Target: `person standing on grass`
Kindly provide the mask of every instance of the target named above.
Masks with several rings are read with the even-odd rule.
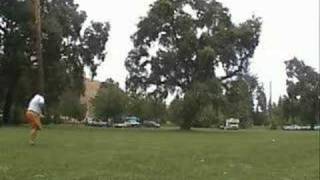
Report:
[[[26,119],[29,124],[30,122],[31,127],[32,127],[30,135],[29,143],[30,145],[34,145],[37,134],[42,128],[42,126],[40,118],[44,117],[43,116],[43,110],[45,102],[44,98],[42,94],[37,94],[30,100],[26,114]]]

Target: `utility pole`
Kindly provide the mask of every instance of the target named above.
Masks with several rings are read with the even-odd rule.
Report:
[[[43,66],[42,47],[42,41],[41,14],[41,7],[40,0],[31,0],[32,2],[32,8],[34,24],[34,48],[36,57],[38,64],[38,89],[39,93],[44,93],[44,71]]]
[[[270,101],[272,105],[272,82],[271,80],[269,85],[270,91]]]
[[[269,106],[268,104],[269,108],[268,106],[269,112],[269,117],[271,121],[272,117],[272,81],[270,81],[269,86]]]

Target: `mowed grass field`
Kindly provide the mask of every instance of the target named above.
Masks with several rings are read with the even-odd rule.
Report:
[[[167,180],[319,180],[319,132],[292,132],[261,130],[224,131],[220,130],[196,130],[189,132],[165,129],[156,130],[148,129],[120,129],[56,126],[50,126],[43,130],[35,146],[28,145],[27,139],[29,132],[29,128],[23,127],[14,127],[0,128],[0,180],[35,180],[39,179],[58,180]]]

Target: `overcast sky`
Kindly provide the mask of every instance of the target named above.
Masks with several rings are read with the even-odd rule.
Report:
[[[279,96],[286,93],[286,78],[284,61],[290,59],[295,56],[300,59],[303,59],[307,65],[314,67],[319,73],[319,0],[220,0],[224,6],[228,7],[232,16],[232,20],[236,23],[242,22],[249,18],[254,14],[262,18],[263,22],[260,43],[256,50],[254,58],[251,61],[251,72],[257,75],[260,82],[264,83],[267,95],[269,93],[269,82],[272,81],[272,88],[273,100],[276,102]],[[150,5],[155,0],[74,0],[80,5],[80,9],[86,11],[88,16],[88,21],[92,20],[99,21],[108,21],[111,25],[110,38],[107,44],[107,55],[105,61],[98,69],[98,75],[95,79],[102,81],[108,78],[112,78],[120,83],[121,88],[125,88],[125,79],[128,74],[124,66],[124,62],[129,50],[133,48],[130,37],[136,30],[136,25],[141,17],[146,15]]]

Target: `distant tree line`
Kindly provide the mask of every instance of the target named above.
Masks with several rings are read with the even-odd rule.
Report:
[[[100,120],[107,121],[110,119],[114,122],[121,121],[123,120],[123,116],[136,116],[143,120],[150,120],[154,121],[159,122],[165,118],[166,112],[166,105],[164,102],[154,98],[150,96],[144,96],[136,94],[131,94],[124,91],[120,88],[118,83],[115,82],[111,79],[107,79],[101,86],[95,98],[90,101],[93,105],[93,111],[96,118]]]
[[[299,125],[309,125],[313,128],[315,124],[320,124],[319,119],[319,83],[320,75],[314,69],[309,66],[305,65],[303,61],[294,58],[285,62],[287,75],[287,94],[280,97],[277,103],[270,102],[271,106],[267,107],[267,99],[262,85],[258,83],[257,78],[250,76],[241,76],[230,83],[227,91],[223,89],[219,81],[210,81],[194,84],[191,89],[186,92],[182,98],[178,96],[167,106],[165,100],[157,99],[153,94],[143,93],[139,94],[122,90],[117,83],[110,79],[103,83],[97,95],[92,101],[94,108],[94,113],[98,119],[107,121],[108,117],[114,120],[119,120],[123,116],[137,116],[144,120],[153,120],[163,123],[171,122],[179,126],[184,129],[187,127],[213,127],[224,123],[226,119],[231,117],[240,119],[242,127],[249,127],[253,125],[260,126],[268,126],[274,129],[284,125],[298,124]]]
[[[315,71],[315,69],[305,64],[303,61],[296,58],[294,58],[285,62],[286,66],[287,80],[287,94],[279,98],[278,103],[273,104],[271,112],[272,112],[272,124],[274,128],[280,125],[292,124],[305,125],[311,125],[312,129],[316,124],[320,125],[320,108],[319,104],[320,100],[320,74]]]

